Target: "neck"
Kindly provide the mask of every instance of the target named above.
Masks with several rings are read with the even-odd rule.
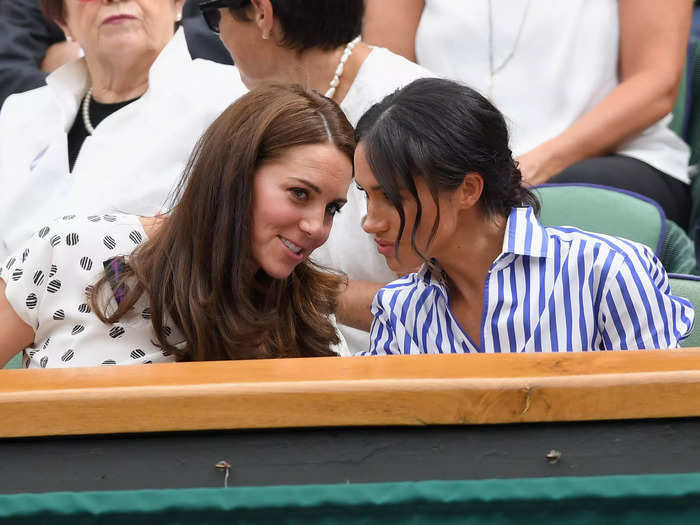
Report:
[[[459,300],[468,302],[476,301],[480,304],[483,300],[483,290],[487,275],[494,261],[501,253],[505,233],[506,219],[501,217],[495,218],[483,217],[480,212],[476,212],[481,218],[476,221],[469,221],[469,225],[457,229],[459,233],[452,238],[450,246],[438,258],[438,262],[447,275],[450,292],[450,301]]]
[[[334,50],[328,51],[317,49],[309,49],[300,54],[294,50],[280,48],[275,77],[264,79],[266,81],[271,81],[300,84],[323,94],[327,92],[346,45],[344,45]],[[342,102],[353,82],[362,64],[372,50],[362,42],[358,42],[347,60],[333,99],[338,103]]]
[[[87,65],[90,76],[92,89],[92,97],[100,103],[115,103],[135,99],[142,95],[148,87],[148,76],[150,68],[158,55],[149,56],[130,60],[128,56],[120,57],[111,57],[107,62],[99,59],[86,57]]]

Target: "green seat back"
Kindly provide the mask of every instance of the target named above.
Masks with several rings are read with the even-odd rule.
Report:
[[[677,296],[686,298],[693,304],[695,311],[695,324],[691,333],[681,344],[682,347],[700,347],[700,330],[698,327],[700,307],[700,279],[696,277],[674,274],[669,276],[669,280],[672,293]]]
[[[17,354],[5,365],[4,369],[15,369],[22,368],[22,352],[21,352]]]
[[[535,187],[534,191],[541,203],[540,222],[546,226],[572,226],[588,231],[607,234],[625,238],[641,243],[651,248],[658,257],[661,253],[662,241],[665,235],[666,219],[660,207],[651,201],[635,194],[595,185],[573,184],[552,184]]]

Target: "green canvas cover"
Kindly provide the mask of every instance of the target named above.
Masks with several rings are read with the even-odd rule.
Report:
[[[700,474],[680,474],[676,475],[657,475],[457,481],[400,482],[394,483],[202,489],[0,495],[0,523],[25,524],[81,525],[91,523],[107,523],[111,525],[167,524],[192,525],[236,524],[345,525],[380,523],[420,525],[449,524],[479,524],[502,525],[535,523],[540,524],[564,523],[568,525],[613,523],[618,524],[700,523]]]

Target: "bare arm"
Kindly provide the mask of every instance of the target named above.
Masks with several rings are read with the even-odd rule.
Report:
[[[369,44],[387,48],[396,53],[402,55],[411,61],[416,61],[415,50],[415,37],[418,26],[425,4],[425,0],[365,0],[365,15],[363,29],[363,40]]]
[[[373,320],[370,308],[372,301],[377,293],[386,283],[380,283],[365,281],[351,280],[340,295],[339,306],[336,316],[338,322],[345,325],[362,330],[369,331]]]
[[[6,297],[5,292],[6,285],[4,281],[0,278],[0,368],[4,367],[15,354],[29,346],[34,340],[35,335],[33,329],[22,320],[13,309]]]
[[[669,0],[665,2],[654,0],[619,0],[620,39],[619,65],[621,82],[607,97],[576,121],[564,132],[523,155],[519,159],[524,178],[531,184],[542,183],[573,163],[612,152],[620,142],[639,133],[660,119],[672,110],[685,61],[692,10],[692,0]]]

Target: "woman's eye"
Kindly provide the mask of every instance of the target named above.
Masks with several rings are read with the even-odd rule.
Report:
[[[306,189],[302,188],[291,188],[289,191],[293,196],[296,200],[303,201],[305,201],[308,197],[308,192]]]
[[[332,216],[336,215],[336,214],[340,213],[342,206],[341,204],[337,203],[332,203],[327,206],[327,213],[328,213]]]
[[[368,195],[365,189],[361,186],[355,181],[355,185],[357,189],[365,195],[366,198]]]

